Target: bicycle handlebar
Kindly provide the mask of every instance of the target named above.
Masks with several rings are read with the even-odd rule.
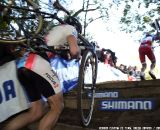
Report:
[[[160,26],[158,20],[159,22],[159,19],[155,19],[155,22],[154,23],[158,34],[159,32],[160,34]]]
[[[59,0],[56,0],[53,4],[53,5],[56,9],[64,11],[67,15],[70,15],[70,12],[62,6],[59,2]]]
[[[64,20],[63,20],[57,16],[57,13],[55,13],[53,14],[40,11],[38,8],[34,9],[22,8],[25,10],[32,12],[33,12],[44,15],[45,18],[45,15],[48,15],[48,18],[52,18],[57,20],[59,23],[64,24],[65,24]],[[90,49],[95,50],[95,46],[90,43],[87,39],[80,34],[78,34],[78,38],[85,44],[83,45]],[[69,11],[62,6],[59,2],[60,1],[56,0],[53,4],[53,5],[56,9],[64,11],[64,12],[72,18],[72,17]],[[21,7],[15,6],[10,6],[10,8],[18,9],[22,9]],[[4,8],[9,8],[7,6],[3,5],[1,6]]]

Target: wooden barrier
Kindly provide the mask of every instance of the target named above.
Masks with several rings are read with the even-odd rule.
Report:
[[[92,118],[91,123],[88,127],[88,129],[92,129],[93,128],[98,130],[102,127],[111,130],[110,128],[116,128],[114,129],[113,130],[146,130],[159,130],[160,128],[160,96],[160,80],[150,80],[146,81],[123,81],[107,82],[99,84],[96,85],[96,93],[102,93],[99,96],[102,94],[102,97],[96,98],[95,99],[95,107]],[[102,101],[106,101],[111,100],[150,100],[154,101],[154,108],[150,110],[120,110],[122,111],[117,110],[111,111],[105,110],[101,110],[99,109],[101,100]],[[77,92],[78,91],[74,90],[64,95],[65,108],[60,117],[58,121],[58,123],[64,123],[68,125],[75,126],[81,126],[80,119],[77,109]],[[119,96],[111,97],[103,97],[105,92],[117,92]],[[37,125],[33,124],[35,125],[31,125],[30,130]]]
[[[131,126],[129,127],[138,126],[146,126],[150,126],[159,128],[155,126],[160,126],[160,80],[149,80],[145,81],[125,81],[107,82],[99,84],[96,85],[96,93],[114,92],[118,92],[118,96],[117,98],[113,97],[108,97],[96,98],[95,101],[95,109],[93,115],[93,119],[92,119],[90,127],[97,128],[103,126]],[[124,110],[118,111],[119,110],[109,111],[99,110],[100,104],[100,102],[103,100],[133,100],[149,100],[153,101],[153,109],[149,110]],[[63,121],[67,120],[67,123],[71,122],[75,122],[75,125],[80,120],[77,114],[76,115],[77,106],[77,102],[76,91],[72,91],[72,92],[65,95],[65,109],[60,119],[60,122]],[[67,118],[66,113],[68,116],[71,110],[72,116],[72,118]]]
[[[110,82],[106,82],[99,84],[96,85],[96,93],[103,92],[103,93],[113,91],[119,92],[119,96],[118,98],[128,99],[133,98],[146,98],[159,97],[160,93],[160,80],[148,80],[146,81],[122,81]],[[65,106],[66,108],[77,109],[77,91],[75,90],[69,93],[64,95],[65,102]],[[100,100],[109,99],[109,98],[97,98],[96,97],[95,102],[96,102]],[[111,99],[113,99],[114,98],[110,98]]]

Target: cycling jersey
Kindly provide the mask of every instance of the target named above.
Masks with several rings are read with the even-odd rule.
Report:
[[[78,36],[76,35],[78,35],[76,30],[75,27],[71,26],[72,25],[62,24],[64,25],[59,25],[55,27],[51,30],[49,32],[45,37],[46,43],[48,46],[58,46],[56,47],[60,46],[67,45],[67,36],[72,35],[76,37]]]
[[[141,63],[145,63],[146,61],[145,56],[147,56],[150,60],[151,62],[155,62],[156,61],[154,53],[152,49],[152,45],[155,39],[156,41],[158,38],[158,37],[154,35],[150,35],[146,37],[141,40],[141,43],[139,49],[139,56]]]
[[[158,39],[158,37],[154,35],[152,35],[154,36],[150,35],[146,37],[141,40],[141,45],[147,45],[152,46],[153,41]]]

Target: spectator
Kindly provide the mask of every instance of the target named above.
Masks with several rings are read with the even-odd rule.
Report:
[[[128,81],[136,81],[136,77],[134,76],[133,71],[129,71],[128,76]]]
[[[102,48],[101,52],[101,56],[100,61],[105,62],[103,63],[108,64],[113,67],[116,67],[117,57],[115,56],[115,52],[111,51],[110,49],[106,49]]]
[[[127,70],[128,72],[127,67],[128,66],[121,64],[120,64],[119,69],[119,70],[125,74],[127,74]]]

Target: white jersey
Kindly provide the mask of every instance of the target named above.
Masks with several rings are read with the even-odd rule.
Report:
[[[149,41],[152,42],[154,40],[152,36],[149,36],[144,38],[141,40],[141,44],[142,43]]]
[[[67,36],[72,35],[76,37],[77,37],[77,33],[78,34],[75,28],[76,27],[70,26],[72,25],[62,24],[64,25],[59,25],[55,27],[52,28],[46,36],[45,38],[46,42],[47,45],[50,46],[58,46],[67,45]]]
[[[154,39],[155,41],[154,36],[146,36],[148,37],[144,37],[141,41],[141,45],[147,45],[152,46]]]

